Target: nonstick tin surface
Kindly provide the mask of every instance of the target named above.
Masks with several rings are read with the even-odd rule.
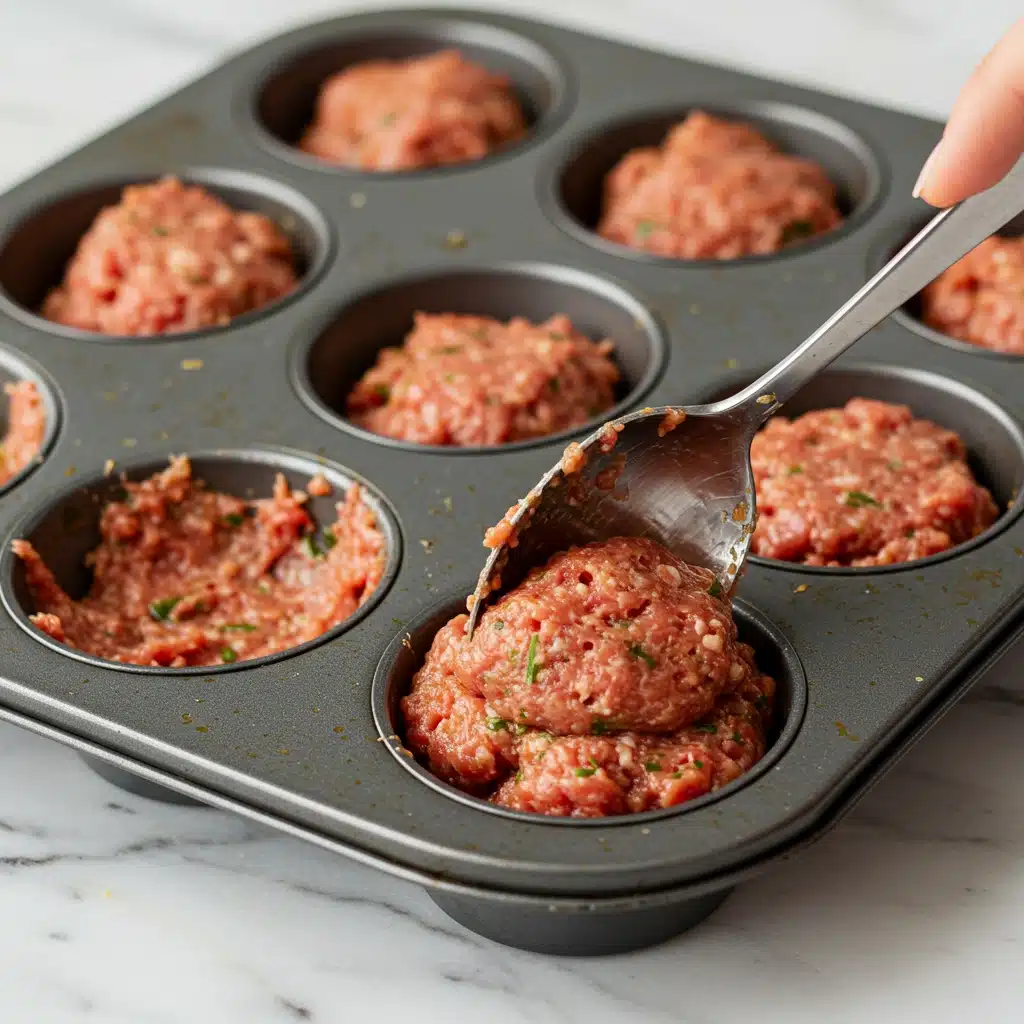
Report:
[[[372,358],[372,332],[330,330],[357,301],[391,288],[399,306],[415,282],[429,281],[439,308],[458,312],[477,301],[501,305],[472,311],[540,317],[567,308],[581,328],[615,335],[629,352],[627,406],[696,401],[752,377],[791,348],[855,290],[925,208],[909,199],[912,182],[940,127],[920,119],[531,22],[468,12],[390,12],[327,21],[257,46],[0,198],[0,345],[37,365],[60,399],[60,430],[42,466],[0,498],[2,701],[10,710],[164,772],[287,827],[318,836],[428,884],[438,879],[520,894],[599,897],[707,884],[787,848],[826,822],[852,785],[892,758],[915,724],[954,690],[1015,623],[1024,587],[1024,529],[1013,508],[983,542],[941,560],[888,572],[813,572],[761,562],[749,566],[739,596],[789,638],[809,684],[802,723],[776,764],[724,798],[652,820],[623,818],[581,828],[485,812],[416,779],[381,739],[371,712],[371,683],[385,649],[435,603],[469,589],[484,556],[480,536],[559,456],[566,439],[488,452],[442,452],[383,443],[337,423],[316,373],[360,372]],[[401,536],[395,578],[374,608],[335,637],[269,663],[201,674],[148,673],[84,663],[32,636],[21,619],[9,545],[73,485],[95,479],[107,459],[138,466],[174,453],[288,453],[370,482]],[[37,302],[53,282],[108,186],[170,172],[219,190],[235,204],[268,210],[287,224],[303,253],[308,276],[294,297],[220,330],[165,340],[106,340],[53,329],[18,305]],[[710,265],[651,260],[592,242],[578,224],[593,206],[588,191],[609,159],[695,106],[752,119],[781,141],[821,160],[839,177],[849,217],[842,230],[776,257]],[[520,79],[536,124],[529,141],[473,166],[381,177],[320,166],[283,147],[310,105],[310,75],[335,69],[337,60],[419,52],[451,42]],[[981,473],[1009,503],[1024,476],[1024,448],[1015,425],[1024,415],[1024,364],[940,344],[892,319],[863,340],[841,365],[868,384],[970,434]],[[466,273],[486,275],[480,289],[465,287]],[[309,359],[334,334],[330,358]],[[824,393],[842,394],[844,381],[834,376]]]

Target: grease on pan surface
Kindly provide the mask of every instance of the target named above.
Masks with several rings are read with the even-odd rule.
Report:
[[[382,579],[386,555],[384,538],[357,485],[353,485],[337,506],[337,520],[324,535],[323,547],[316,540],[304,492],[292,492],[283,476],[277,477],[272,498],[249,501],[210,490],[193,477],[188,458],[176,457],[167,469],[140,483],[125,483],[125,499],[106,505],[100,519],[101,544],[87,558],[94,577],[88,594],[78,601],[66,595],[28,540],[14,541],[14,552],[23,562],[36,610],[31,622],[51,637],[95,656],[125,663],[171,667],[218,665],[248,660],[284,650],[318,637],[351,615],[368,599]],[[319,475],[309,482],[310,494],[330,494],[329,484]]]
[[[757,670],[752,649],[739,641],[729,606],[710,572],[686,566],[655,542],[642,538],[616,538],[560,553],[483,613],[472,643],[465,638],[466,615],[458,616],[440,630],[402,705],[408,746],[437,776],[465,791],[512,809],[555,816],[598,817],[675,806],[722,787],[751,768],[765,753],[773,706],[774,681]]]
[[[995,521],[999,513],[990,493],[975,480],[959,435],[926,420],[914,418],[909,407],[856,397],[840,409],[815,410],[793,420],[775,416],[752,441],[751,458],[757,491],[758,519],[750,550],[759,556],[820,566],[874,566],[904,562],[937,554],[978,535]]]
[[[45,318],[65,326],[112,335],[151,336],[223,326],[235,317],[259,308],[292,292],[297,284],[294,253],[286,236],[270,218],[254,212],[236,211],[201,187],[185,185],[169,176],[155,183],[125,187],[120,202],[101,211],[80,241],[63,280],[45,299],[41,312]]]
[[[45,408],[37,387],[31,380],[5,384],[4,390],[7,402],[6,431],[0,443],[0,486],[5,484],[32,463],[38,456],[44,439],[46,427]]]
[[[372,432],[415,443],[452,446],[493,445],[546,436],[581,424],[612,407],[620,374],[611,356],[612,341],[592,341],[576,329],[566,315],[557,315],[539,326],[519,317],[504,323],[490,318],[464,315],[419,313],[402,347],[383,349],[375,365],[358,382],[347,400],[347,412],[352,422]]]
[[[965,256],[924,289],[921,295],[922,319],[927,325],[952,337],[990,350],[1024,356],[1024,238],[1008,238],[992,236]]]
[[[374,60],[352,66],[329,78],[320,90],[314,120],[298,143],[300,149],[327,162],[376,172],[411,170],[476,161],[526,135],[526,120],[509,79],[472,62],[455,50],[448,50],[402,61]]]
[[[661,256],[684,259],[728,259],[771,253],[835,228],[843,221],[836,204],[836,189],[824,170],[814,162],[784,153],[752,127],[695,111],[670,131],[661,146],[632,150],[616,166],[605,180],[603,213],[596,230],[605,239]]]

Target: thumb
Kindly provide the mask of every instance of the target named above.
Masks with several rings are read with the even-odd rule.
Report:
[[[1024,149],[1024,19],[1020,19],[984,59],[967,82],[956,102],[941,140],[924,165],[913,194],[938,207],[949,206],[996,184],[1014,165]]]

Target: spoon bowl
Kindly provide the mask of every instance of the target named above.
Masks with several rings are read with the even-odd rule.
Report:
[[[485,540],[492,549],[470,600],[470,637],[487,602],[520,582],[530,569],[569,547],[618,536],[646,536],[658,541],[684,562],[712,569],[723,590],[731,595],[744,566],[756,522],[756,497],[750,461],[750,444],[763,423],[793,395],[887,316],[903,305],[932,280],[1024,209],[1024,158],[996,186],[938,214],[828,320],[779,363],[737,394],[720,402],[702,406],[646,408],[606,424],[581,442],[570,445],[560,463],[551,469]]]

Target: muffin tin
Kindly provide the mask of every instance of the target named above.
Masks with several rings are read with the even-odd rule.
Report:
[[[120,785],[231,809],[422,885],[449,915],[497,941],[548,952],[591,954],[638,948],[682,931],[712,911],[735,884],[821,835],[1019,634],[1024,590],[1024,535],[1018,493],[1024,474],[1024,365],[963,346],[946,345],[892,317],[790,404],[794,412],[862,394],[901,402],[961,432],[1005,514],[983,538],[941,557],[884,570],[819,570],[751,559],[736,611],[742,632],[780,681],[778,731],[765,762],[721,793],[670,811],[590,822],[553,820],[492,809],[425,776],[396,740],[395,704],[438,624],[459,607],[484,559],[481,534],[559,458],[567,436],[487,450],[420,448],[373,437],[343,421],[343,394],[384,345],[399,342],[415,309],[540,318],[564,311],[589,335],[614,337],[624,374],[620,408],[700,401],[748,381],[790,349],[856,289],[926,211],[909,190],[940,128],[930,121],[525,20],[465,11],[417,10],[367,14],[315,24],[259,45],[0,197],[0,364],[3,374],[37,378],[49,403],[52,440],[40,465],[6,489],[0,502],[0,635],[3,645],[0,716],[74,746]],[[389,539],[390,573],[364,612],[320,640],[269,659],[183,672],[111,666],[50,642],[27,623],[31,606],[9,540],[28,535],[74,593],[86,585],[79,558],[95,541],[107,459],[134,477],[148,473],[171,453],[189,453],[213,485],[262,496],[278,467],[298,483],[319,468],[340,483],[364,479]],[[303,283],[291,297],[216,330],[161,339],[106,338],[56,327],[34,314],[94,214],[124,184],[168,173],[205,185],[237,206],[270,212],[290,233],[303,259]],[[602,175],[628,147],[657,140],[668,125],[695,107],[751,120],[787,148],[821,161],[838,183],[847,219],[841,229],[775,255],[714,264],[663,260],[604,243],[591,234]],[[350,60],[423,53],[452,44],[515,80],[532,119],[529,139],[476,164],[391,176],[326,166],[289,148],[309,116],[318,82]]]

